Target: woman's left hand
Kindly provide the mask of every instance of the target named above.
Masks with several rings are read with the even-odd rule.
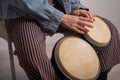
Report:
[[[72,15],[81,16],[82,16],[89,18],[93,23],[95,20],[94,16],[95,18],[95,16],[96,15],[90,12],[85,10],[80,9],[78,10],[74,10],[72,11]]]

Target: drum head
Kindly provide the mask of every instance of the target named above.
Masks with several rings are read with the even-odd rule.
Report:
[[[66,37],[62,39],[56,44],[55,51],[55,59],[59,68],[65,76],[71,80],[91,80],[95,79],[98,75],[99,71],[99,60],[97,55],[93,48],[86,42],[80,38],[71,36],[67,37]]]
[[[94,27],[93,28],[85,27],[90,31],[88,33],[84,35],[87,40],[94,45],[99,47],[103,47],[107,45],[109,42],[111,38],[111,33],[108,27],[108,26],[104,21],[97,17],[95,17],[95,22],[93,24]]]

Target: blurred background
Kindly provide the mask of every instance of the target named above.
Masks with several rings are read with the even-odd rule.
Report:
[[[120,6],[120,0],[81,0],[81,3],[90,9],[90,11],[98,15],[106,18],[112,22],[117,28],[120,34],[120,8],[119,10]],[[0,80],[11,80],[10,66],[9,61],[9,57],[7,45],[6,41],[4,39],[0,38]],[[57,40],[63,36],[64,35],[58,34],[54,34],[56,35],[52,36],[52,38],[48,36],[46,37],[47,53],[49,58],[50,58],[52,49]],[[17,80],[27,80],[27,77],[25,73],[21,68],[19,65],[19,63],[16,56],[14,56],[15,60],[15,66],[16,70]],[[109,74],[108,79],[109,80],[120,80],[119,75],[120,77],[120,64],[117,65],[113,68]],[[1,27],[1,23],[0,25]]]

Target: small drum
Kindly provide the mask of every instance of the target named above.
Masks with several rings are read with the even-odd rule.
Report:
[[[107,24],[101,19],[99,17],[95,17],[95,22],[93,22],[93,26],[95,26],[93,28],[85,27],[90,31],[88,33],[84,35],[87,40],[94,45],[98,47],[102,47],[106,46],[109,42],[111,38],[111,33],[109,29]]]
[[[99,74],[100,66],[98,57],[96,53],[92,47],[87,42],[80,38],[73,36],[68,36],[66,37],[65,37],[59,40],[53,50],[52,61],[52,63],[55,69],[59,75],[62,79],[63,80],[95,80]]]

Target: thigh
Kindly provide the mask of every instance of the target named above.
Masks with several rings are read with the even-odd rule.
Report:
[[[97,79],[98,80],[107,80],[108,74],[110,70],[102,72],[101,72]]]
[[[13,42],[15,47],[15,52],[19,60],[19,62],[22,68],[24,69],[30,80],[49,80],[47,79],[51,80],[54,80],[55,76],[54,70],[46,54],[45,38],[45,34],[42,32],[41,28],[37,25],[35,21],[24,18],[20,18],[16,19],[10,20],[6,22],[7,30],[9,34],[9,36],[11,36]]]
[[[30,49],[35,47],[36,46],[41,46],[42,44],[43,48],[42,51],[45,51],[41,53],[46,53],[45,50],[45,46],[46,48],[45,43],[45,35],[42,31],[40,27],[36,24],[36,22],[29,19],[27,19],[22,17],[20,18],[14,19],[7,21],[6,20],[6,25],[8,33],[11,39],[14,44],[16,50],[21,51],[19,50],[24,50],[24,49],[29,51]]]

